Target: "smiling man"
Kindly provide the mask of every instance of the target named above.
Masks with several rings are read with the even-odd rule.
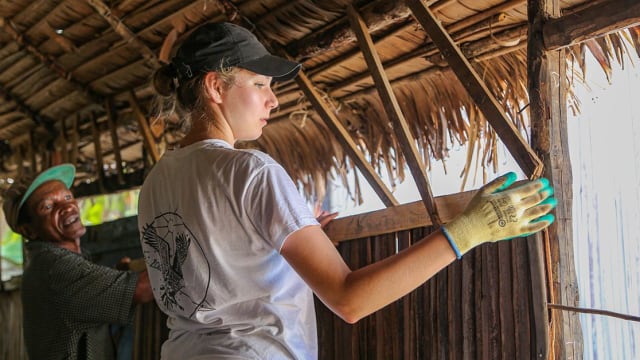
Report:
[[[81,252],[80,237],[87,231],[81,221],[78,205],[70,190],[75,176],[74,165],[62,164],[48,169],[36,175],[23,176],[15,181],[3,196],[3,208],[7,222],[11,229],[24,237],[27,256],[22,282],[22,299],[24,318],[24,336],[28,354],[31,359],[115,359],[116,348],[109,331],[109,324],[128,324],[132,320],[136,304],[153,301],[147,270],[139,273],[118,270],[92,263]]]

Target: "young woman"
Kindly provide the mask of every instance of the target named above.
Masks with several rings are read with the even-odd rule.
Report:
[[[139,203],[139,225],[142,245],[155,297],[161,309],[169,315],[170,338],[163,344],[162,357],[168,359],[317,359],[317,340],[313,293],[346,322],[353,323],[392,302],[416,288],[458,257],[480,243],[515,237],[543,229],[554,220],[550,212],[556,202],[545,179],[529,182],[516,188],[509,188],[516,178],[512,173],[497,179],[481,189],[461,216],[405,251],[369,266],[353,271],[346,265],[282,167],[267,155],[258,151],[234,149],[236,141],[257,139],[278,102],[270,86],[271,82],[292,79],[301,65],[271,55],[247,29],[228,23],[211,23],[198,28],[183,43],[170,64],[156,72],[154,84],[160,95],[175,95],[179,108],[189,115],[190,129],[178,148],[167,152],[149,173],[142,187]]]

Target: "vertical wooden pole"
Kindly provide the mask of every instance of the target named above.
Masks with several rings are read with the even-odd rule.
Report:
[[[29,133],[29,139],[28,154],[31,164],[31,170],[34,174],[38,172],[37,156],[37,150],[35,142],[35,136],[33,130]]]
[[[60,135],[61,157],[61,162],[66,163],[70,162],[69,161],[69,157],[68,146],[69,145],[67,128],[66,123],[66,121],[63,119],[60,123],[60,129],[61,127]]]
[[[145,116],[142,111],[135,94],[132,90],[129,93],[129,98],[131,107],[138,122],[143,139],[145,147],[151,156],[152,160],[152,165],[158,161],[160,156],[154,139],[151,132],[148,122]]]
[[[111,137],[112,143],[112,150],[114,154],[116,164],[117,178],[118,184],[122,185],[125,183],[123,175],[122,162],[122,158],[117,133],[117,113],[114,108],[113,101],[112,97],[108,97],[105,102],[105,107],[107,111],[107,119]]]
[[[71,138],[71,146],[69,158],[69,162],[75,166],[77,162],[78,153],[79,131],[78,127],[79,119],[79,115],[77,114],[73,118],[71,129],[72,133]]]
[[[546,19],[560,16],[559,0],[528,0],[529,29],[528,34],[528,82],[532,131],[532,145],[544,162],[544,176],[548,178],[553,186],[558,205],[555,211],[556,221],[546,232],[537,234],[536,241],[528,241],[535,299],[539,293],[552,302],[573,306],[578,305],[578,292],[573,255],[572,213],[572,176],[568,145],[568,138],[566,124],[566,57],[565,50],[545,51],[541,30]],[[547,344],[549,354],[539,347],[536,358],[570,359],[582,359],[582,334],[578,315],[575,313],[552,311],[550,333],[544,334],[548,324],[536,324],[536,337],[546,335],[547,339],[551,338],[551,344]],[[552,284],[548,284],[550,293],[546,294],[544,271],[544,253],[542,246],[544,239],[548,239],[551,259],[551,268],[545,270],[551,273]],[[546,308],[534,303],[534,313],[549,316]]]
[[[104,185],[105,184],[104,165],[102,153],[100,137],[100,133],[97,122],[95,114],[91,113],[92,134],[93,132],[94,149],[96,161],[97,172],[99,184],[99,188],[101,193],[106,193]]]

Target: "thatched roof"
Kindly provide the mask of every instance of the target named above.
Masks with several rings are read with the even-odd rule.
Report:
[[[406,161],[407,147],[390,118],[371,74],[375,72],[365,60],[354,31],[353,13],[366,24],[381,64],[412,137],[416,140],[418,158],[427,166],[438,166],[435,162],[447,158],[449,148],[456,143],[472,145],[468,166],[496,164],[496,134],[443,56],[403,1],[218,0],[214,1],[160,0],[53,0],[43,1],[19,0],[0,3],[0,184],[18,173],[62,161],[77,163],[80,182],[99,182],[101,191],[139,185],[141,177],[125,177],[126,183],[115,186],[117,174],[139,174],[152,165],[155,158],[177,141],[183,132],[175,119],[148,119],[154,95],[148,82],[155,69],[170,57],[171,49],[193,28],[204,22],[226,20],[251,28],[273,51],[303,62],[304,76],[330,115],[324,114],[300,80],[281,84],[276,89],[280,103],[261,139],[241,146],[260,148],[275,157],[305,188],[307,195],[321,197],[331,171],[343,177],[348,168],[372,166],[369,178],[385,172],[397,181],[403,181]],[[528,28],[526,0],[442,1],[428,1],[429,8],[477,72],[515,127],[525,130],[528,112],[526,41]],[[596,55],[606,70],[632,46],[639,52],[638,27],[572,46],[577,79],[585,71],[580,65],[587,49]],[[603,1],[560,1],[564,13],[583,10],[586,6],[596,6]],[[341,139],[340,129],[349,134]]]

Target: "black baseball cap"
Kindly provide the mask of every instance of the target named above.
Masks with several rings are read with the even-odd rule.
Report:
[[[231,67],[239,67],[263,75],[272,77],[274,81],[284,81],[294,78],[302,65],[270,54],[255,36],[255,35],[245,28],[231,23],[223,22],[221,23],[207,23],[194,30],[181,45],[172,61],[179,80],[188,80],[199,74]]]

